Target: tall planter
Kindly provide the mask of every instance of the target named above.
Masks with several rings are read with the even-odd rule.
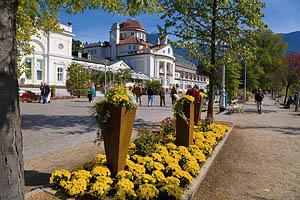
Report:
[[[188,146],[193,144],[193,134],[194,116],[194,104],[192,103],[188,104],[185,104],[183,107],[183,111],[188,120],[188,124],[181,116],[177,114],[176,117],[176,144],[179,146],[184,146],[188,147]]]
[[[196,126],[201,118],[201,116],[204,100],[204,98],[200,97],[200,101],[195,103],[194,104],[195,108],[194,115],[194,123]]]
[[[125,107],[113,107],[109,109],[110,116],[107,122],[105,129],[102,134],[103,134],[106,158],[107,158],[107,165],[110,170],[113,177],[120,171],[124,169],[126,162],[126,157],[128,152],[129,144],[131,136],[136,112],[136,108],[129,110]]]

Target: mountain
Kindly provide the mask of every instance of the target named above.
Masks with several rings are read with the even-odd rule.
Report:
[[[300,31],[295,31],[297,32],[286,33],[282,34],[282,33],[277,34],[277,35],[281,35],[283,36],[283,40],[288,43],[287,55],[291,54],[292,53],[299,53],[300,51]]]

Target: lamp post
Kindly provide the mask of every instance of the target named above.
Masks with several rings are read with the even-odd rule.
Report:
[[[105,75],[104,88],[104,92],[106,95],[106,78],[107,80],[106,73],[106,60],[104,61],[105,67]]]
[[[225,63],[223,64],[222,75],[222,84],[221,97],[220,108],[220,112],[222,112],[226,110],[226,97],[225,82]]]
[[[246,87],[247,75],[246,71],[247,73],[247,62],[246,58],[244,58],[245,62],[245,72],[244,85],[244,99],[246,99]]]

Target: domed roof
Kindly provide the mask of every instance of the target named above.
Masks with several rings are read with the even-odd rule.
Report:
[[[127,20],[124,22],[120,24],[120,30],[129,30],[138,29],[142,29],[144,32],[145,30],[142,24],[137,21],[133,20],[134,19],[130,19],[128,20]]]

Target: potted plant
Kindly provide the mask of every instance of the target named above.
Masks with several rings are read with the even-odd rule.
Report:
[[[133,126],[133,124],[136,112],[136,105],[133,100],[133,97],[129,91],[125,88],[113,88],[106,94],[106,98],[96,103],[94,107],[95,112],[94,115],[99,126],[96,142],[100,142],[104,140],[105,152],[107,160],[107,165],[111,172],[113,177],[120,171],[124,169],[126,163],[126,159]]]
[[[193,97],[189,95],[185,95],[175,103],[173,108],[175,117],[176,117],[176,144],[179,146],[184,146],[188,147],[188,146],[193,144],[193,134],[194,114],[194,97]]]

